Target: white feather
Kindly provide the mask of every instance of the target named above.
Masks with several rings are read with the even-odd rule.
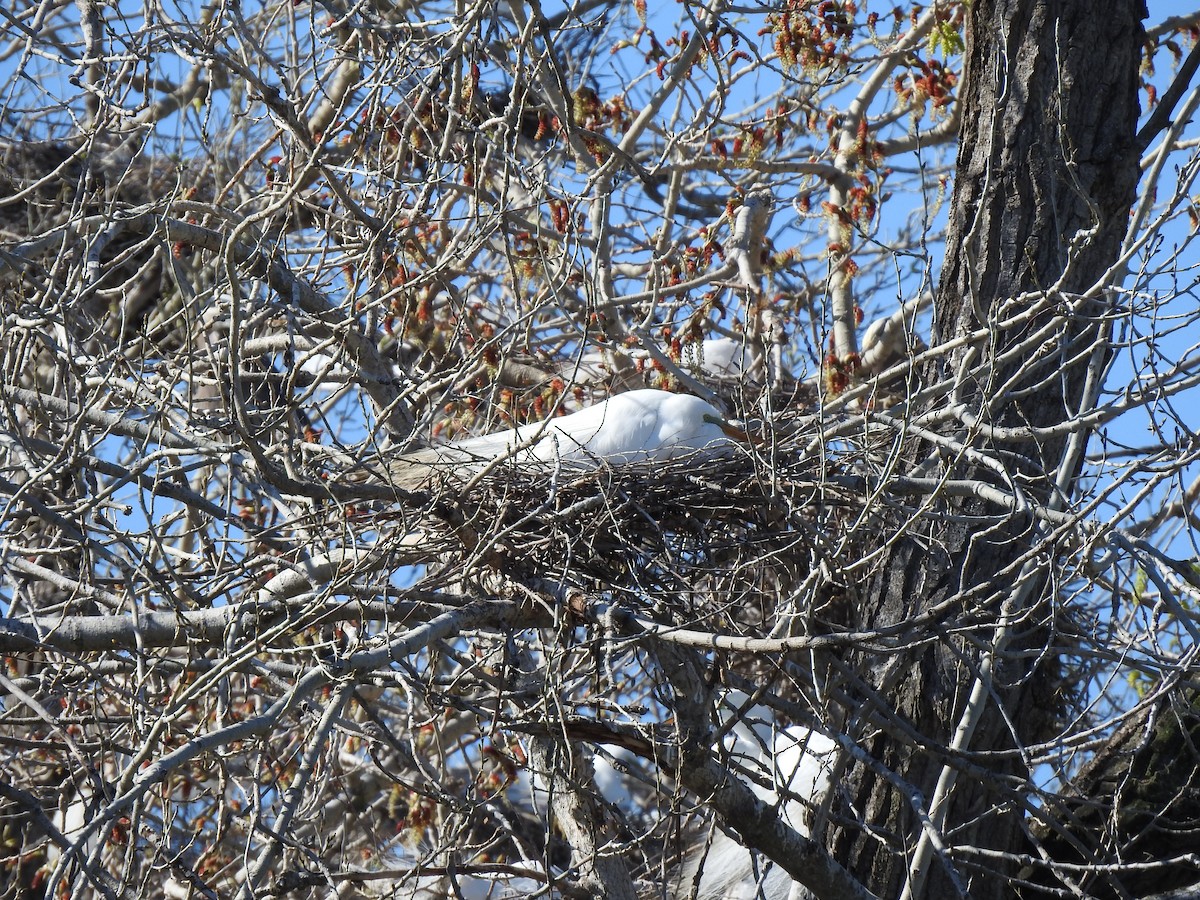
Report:
[[[753,363],[752,353],[744,340],[737,340],[730,338],[704,339],[699,349],[698,362],[700,370],[710,375],[727,377],[739,375],[748,370]]]
[[[730,428],[717,408],[700,398],[651,388],[621,393],[595,405],[566,416],[407,454],[393,461],[388,468],[396,486],[411,487],[428,483],[440,471],[467,478],[494,460],[507,455],[515,466],[531,468],[554,463],[585,469],[606,465],[621,465],[669,461],[700,451],[716,455],[729,449],[733,440]]]
[[[723,742],[729,765],[757,773],[771,787],[747,779],[754,793],[767,804],[779,806],[781,819],[801,834],[808,837],[811,808],[819,803],[832,787],[832,767],[838,754],[836,741],[802,726],[774,727],[770,712],[760,705],[746,710],[747,696],[739,691],[727,691],[718,714],[724,722],[736,717]],[[673,887],[673,898],[695,897],[699,900],[783,900],[805,894],[784,870],[759,854],[753,853],[724,832],[716,831],[709,842],[703,841],[693,847],[681,866]]]

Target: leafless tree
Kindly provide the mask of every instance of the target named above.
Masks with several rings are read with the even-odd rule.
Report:
[[[1194,511],[1199,483],[1196,208],[1199,10],[1149,18],[1139,0],[935,0],[930,6],[799,0],[770,5],[404,0],[162,3],[24,0],[2,11],[0,130],[1,495],[0,884],[9,897],[904,897],[1200,896],[1199,562]],[[614,464],[590,454],[530,453],[550,420],[643,388],[699,395],[741,432],[718,453]],[[430,449],[521,426],[506,454]]]

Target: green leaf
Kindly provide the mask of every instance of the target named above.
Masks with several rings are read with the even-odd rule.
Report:
[[[962,53],[965,48],[965,43],[961,31],[950,22],[939,22],[934,25],[929,38],[929,49],[930,53],[942,52],[944,59]]]

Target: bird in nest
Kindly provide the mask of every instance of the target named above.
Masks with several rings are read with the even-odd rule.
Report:
[[[715,406],[698,397],[654,389],[639,389],[616,395],[570,415],[407,453],[388,461],[383,469],[358,480],[383,480],[391,486],[407,490],[419,490],[446,476],[466,480],[499,460],[525,471],[561,467],[578,471],[614,466],[668,462],[695,454],[712,457],[728,454],[736,444],[749,442],[746,432],[737,424],[727,419]]]

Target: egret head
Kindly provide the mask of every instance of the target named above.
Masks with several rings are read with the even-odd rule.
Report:
[[[704,422],[715,425],[729,438],[739,443],[746,444],[754,443],[748,433],[738,424],[712,413],[706,413],[703,417]]]

